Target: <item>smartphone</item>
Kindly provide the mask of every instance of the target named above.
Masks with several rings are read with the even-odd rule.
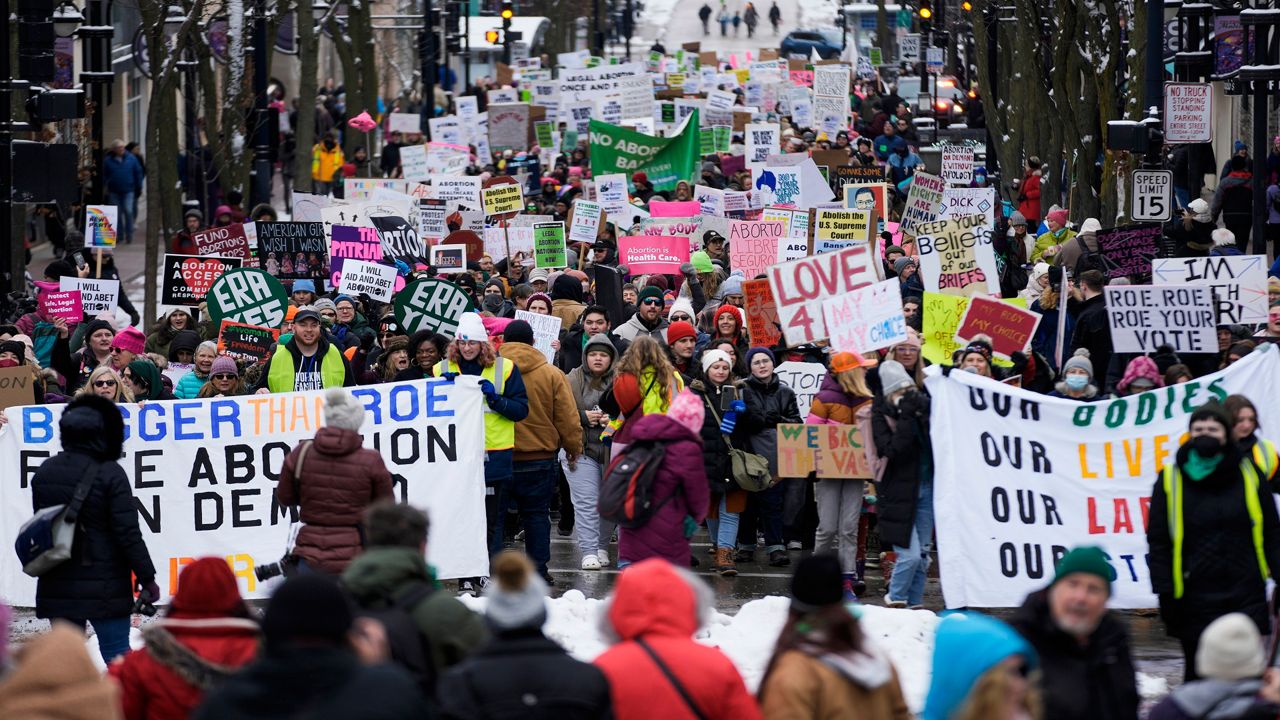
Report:
[[[733,403],[738,400],[738,392],[736,387],[732,386],[726,386],[721,392],[720,402],[722,411],[730,411]]]
[[[83,254],[81,251],[76,251],[72,254],[72,258],[78,268],[83,268],[87,266],[87,263]]]

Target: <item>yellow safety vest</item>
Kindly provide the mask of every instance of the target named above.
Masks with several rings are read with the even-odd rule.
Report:
[[[1267,481],[1273,480],[1278,468],[1280,468],[1280,456],[1275,445],[1270,440],[1258,439],[1252,449],[1251,454],[1253,463],[1263,478]]]
[[[295,362],[286,344],[279,344],[270,361],[268,369],[268,387],[273,393],[294,391],[296,378]],[[345,382],[345,371],[342,355],[331,343],[327,348],[325,354],[317,359],[323,388],[327,389],[343,387]]]
[[[1182,474],[1175,461],[1162,470],[1162,481],[1167,503],[1168,523],[1173,545],[1172,568],[1175,598],[1181,598],[1184,593],[1183,560],[1182,554],[1184,537],[1183,512],[1183,481]],[[1239,465],[1245,486],[1247,511],[1251,521],[1253,542],[1261,576],[1264,582],[1270,575],[1263,544],[1264,529],[1261,502],[1258,495],[1259,475],[1252,462],[1246,458]]]
[[[515,422],[492,410],[487,402],[483,402],[486,451],[508,450],[513,448],[515,443]],[[516,365],[501,356],[496,356],[494,364],[483,369],[480,376],[490,381],[499,395],[503,394],[506,383]],[[445,372],[461,373],[459,366],[454,362],[443,360],[434,367],[436,377],[442,377]]]

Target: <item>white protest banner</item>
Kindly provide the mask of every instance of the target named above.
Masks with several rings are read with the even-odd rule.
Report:
[[[85,315],[91,317],[104,313],[114,313],[118,305],[120,289],[120,281],[116,280],[70,277],[62,277],[59,281],[59,291],[80,291],[82,311]]]
[[[399,132],[409,134],[421,134],[421,115],[414,113],[389,113],[388,132]]]
[[[1162,258],[1152,260],[1153,283],[1164,285],[1204,285],[1212,288],[1213,304],[1219,324],[1265,323],[1268,319],[1267,258],[1261,255],[1241,256]]]
[[[318,195],[298,192],[294,192],[292,196],[293,202],[292,220],[300,222],[313,222],[322,221],[320,211],[332,205],[333,199],[327,195]]]
[[[942,149],[941,176],[947,184],[963,186],[973,182],[974,166],[974,150],[972,146],[964,145],[944,145]]]
[[[899,226],[902,234],[914,237],[919,234],[917,229],[920,224],[936,220],[942,202],[943,194],[947,186],[945,181],[940,177],[923,172],[917,172],[913,178]]]
[[[297,515],[277,505],[274,490],[287,453],[323,426],[323,390],[144,404],[119,404],[125,423],[124,457],[118,462],[128,478],[143,537],[157,569],[162,596],[172,595],[181,565],[201,556],[227,557],[240,581],[240,592],[247,598],[269,597],[272,585],[256,583],[253,566],[277,560],[284,554],[290,523]],[[378,450],[391,474],[395,499],[427,510],[439,535],[429,546],[427,558],[442,578],[473,576],[487,572],[483,472],[484,444],[482,401],[478,377],[462,376],[453,381],[433,379],[350,388],[367,412],[361,433],[365,447]],[[43,405],[8,409],[9,431],[0,434],[0,462],[9,470],[0,484],[0,531],[10,538],[31,515],[30,479],[37,466],[61,449],[58,424],[64,405]],[[14,605],[33,606],[36,582],[23,574],[14,552],[0,553],[0,595]]]
[[[857,245],[834,252],[770,266],[767,273],[782,328],[788,344],[792,346],[819,341],[828,337],[821,306],[823,300],[876,282],[877,278],[871,266],[873,260],[869,248],[864,245]]]
[[[732,92],[720,90],[712,90],[707,93],[707,107],[711,110],[728,112],[731,111],[735,103],[736,95]]]
[[[780,148],[780,125],[776,123],[750,123],[745,126],[746,144],[746,165],[755,174],[767,161],[769,155],[778,153]]]
[[[568,242],[573,243],[581,242],[590,244],[595,242],[600,230],[601,220],[601,204],[579,199],[574,201],[571,210],[570,225],[568,229]]]
[[[694,198],[700,205],[700,211],[702,215],[717,217],[725,217],[725,201],[726,195],[725,191],[697,184],[694,188]]]
[[[984,215],[988,226],[994,228],[995,224],[995,214],[997,206],[995,188],[955,188],[947,187],[943,194],[942,204],[937,214],[937,219],[942,220],[967,215]]]
[[[597,176],[596,181],[597,199],[603,209],[611,219],[625,215],[628,203],[628,188],[626,175],[620,173]]]
[[[385,178],[343,178],[344,193],[343,197],[349,203],[373,199],[375,190],[384,189],[399,193],[407,193],[408,181],[403,179]]]
[[[530,226],[509,226],[505,230],[501,227],[486,227],[483,232],[485,251],[492,258],[514,257],[518,253],[532,260],[534,244],[534,228]]]
[[[831,347],[835,350],[859,353],[866,353],[895,345],[908,339],[907,328],[902,306],[900,286],[896,277],[824,300],[822,307]]]
[[[344,260],[338,285],[339,292],[353,297],[364,294],[377,301],[387,303],[391,301],[397,273],[395,266],[356,260]]]
[[[582,104],[591,105],[598,99],[613,98],[618,99],[621,105],[621,116],[628,118],[652,115],[654,97],[653,86],[643,63],[626,63],[617,65],[607,65],[586,69],[565,69],[560,74],[560,102],[565,106]]]
[[[947,607],[1017,607],[1034,591],[1042,589],[1053,579],[1056,562],[1066,551],[1084,545],[1100,546],[1117,574],[1108,603],[1112,609],[1156,607],[1147,562],[1146,522],[1153,487],[1160,469],[1174,458],[1192,412],[1202,404],[1235,393],[1245,394],[1258,409],[1261,428],[1280,429],[1280,353],[1270,348],[1251,354],[1222,371],[1182,384],[1109,401],[1081,403],[1017,389],[972,373],[935,374],[925,382],[932,399],[930,421],[935,472],[934,507],[946,510],[937,514],[937,535],[942,587]]]
[[[479,177],[444,176],[435,176],[430,179],[433,196],[451,203],[451,209],[455,208],[459,203],[476,208],[481,207],[481,181]]]
[[[562,324],[561,318],[553,315],[544,315],[523,310],[516,310],[514,319],[528,322],[532,328],[535,342],[534,347],[543,353],[549,363],[554,361],[555,351],[552,346],[552,342],[558,339]]]
[[[455,145],[467,145],[470,140],[470,131],[463,126],[460,118],[456,116],[432,117],[429,121],[432,141]]]
[[[984,216],[971,215],[918,224],[916,242],[919,253],[921,279],[926,291],[962,296],[988,295],[999,292],[998,271],[991,239],[992,228],[986,225]]]
[[[1104,288],[1106,306],[1113,349],[1117,352],[1154,353],[1161,345],[1170,345],[1177,353],[1217,353],[1216,322],[1211,289],[1207,286],[1150,285],[1146,286],[1108,286]]]
[[[779,364],[775,371],[781,383],[791,388],[796,394],[800,417],[804,418],[808,415],[813,399],[817,392],[826,373],[826,367],[821,363],[816,363],[790,361]]]
[[[401,148],[400,155],[403,174],[405,179],[415,181],[425,181],[429,179],[430,168],[427,157],[427,147],[423,145],[409,145]]]

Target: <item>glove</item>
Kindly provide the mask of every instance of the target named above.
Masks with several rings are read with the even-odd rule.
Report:
[[[493,384],[489,379],[481,379],[480,384],[480,388],[487,401],[491,404],[499,397]]]
[[[160,588],[153,578],[145,583],[139,581],[137,585],[139,591],[138,596],[138,600],[151,605],[160,599]]]
[[[617,273],[623,276],[627,276],[630,274],[630,270],[628,266],[624,264],[619,264],[616,268]]]
[[[444,379],[452,383],[457,377],[459,373],[453,372],[445,372],[440,376]]]
[[[683,520],[683,534],[686,539],[691,538],[697,530],[699,526],[693,519],[691,516],[686,515]]]
[[[736,400],[731,403],[730,410],[735,413],[745,412],[746,408],[745,402],[742,400]]]
[[[679,266],[680,272],[685,276],[691,278],[697,275],[696,267],[690,262],[685,262]]]
[[[720,432],[723,434],[731,434],[736,426],[736,422],[737,412],[731,411],[726,413],[719,427]]]

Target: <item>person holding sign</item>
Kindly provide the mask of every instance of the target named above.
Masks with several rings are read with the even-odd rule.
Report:
[[[1152,491],[1147,534],[1152,589],[1159,597],[1160,613],[1169,635],[1181,641],[1185,660],[1185,681],[1198,678],[1195,660],[1202,631],[1217,618],[1232,612],[1244,612],[1265,636],[1272,631],[1265,584],[1274,568],[1280,568],[1280,516],[1265,477],[1231,438],[1232,420],[1221,404],[1211,400],[1190,415],[1188,440],[1181,445],[1172,461],[1161,470]]]
[[[748,512],[743,514],[739,535],[739,548],[735,562],[752,562],[755,551],[758,525],[762,528],[765,539],[765,550],[770,566],[781,567],[790,565],[783,536],[783,507],[788,483],[793,481],[779,478],[777,470],[777,426],[781,423],[802,423],[795,391],[781,382],[775,370],[776,360],[772,351],[763,347],[755,347],[746,352],[746,364],[750,373],[742,387],[746,410],[739,422],[739,430],[748,437],[750,451],[769,460],[771,473],[775,479],[772,487],[748,497]]]
[[[350,365],[342,353],[323,336],[319,315],[314,308],[303,306],[295,316],[293,337],[286,343],[277,345],[257,384],[257,394],[325,389],[356,385]]]
[[[733,361],[724,350],[712,349],[702,353],[703,378],[690,383],[690,389],[701,398],[705,406],[701,435],[703,444],[703,459],[711,494],[710,508],[707,517],[707,527],[715,549],[715,571],[725,578],[737,575],[734,551],[737,541],[740,513],[746,509],[747,495],[733,480],[729,460],[729,450],[745,440],[739,431],[738,440],[732,439],[738,418],[746,411],[746,402],[739,398],[739,390],[733,378]]]

